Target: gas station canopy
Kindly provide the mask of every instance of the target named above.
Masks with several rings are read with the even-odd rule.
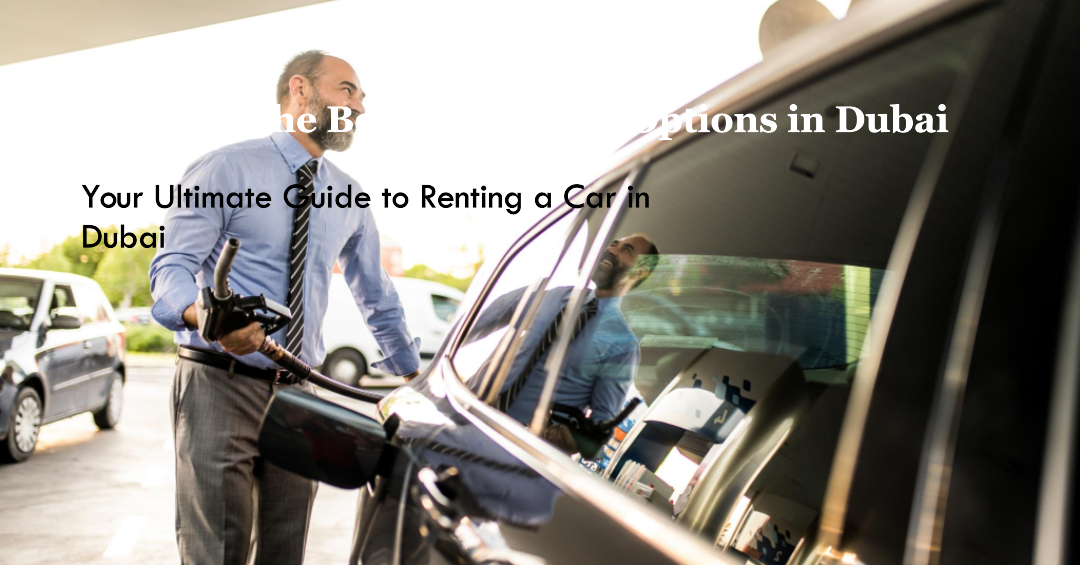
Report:
[[[0,3],[0,65],[13,63],[101,46],[320,3],[326,0],[232,0],[225,2],[218,0],[176,0],[168,2],[137,0],[11,0]]]

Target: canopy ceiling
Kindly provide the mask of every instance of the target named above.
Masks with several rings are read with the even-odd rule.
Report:
[[[0,3],[0,65],[8,64],[228,21],[320,3],[327,0],[172,0],[168,1],[130,0],[5,0]]]

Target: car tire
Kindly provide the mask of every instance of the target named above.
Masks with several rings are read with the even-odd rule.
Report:
[[[124,382],[123,377],[119,374],[115,374],[110,383],[108,397],[105,405],[99,410],[93,413],[93,418],[97,427],[102,430],[109,430],[114,428],[118,423],[120,419],[123,406],[123,392]]]
[[[20,462],[29,458],[34,452],[40,431],[43,412],[43,408],[40,397],[35,390],[29,387],[24,387],[17,395],[13,407],[6,440],[2,443],[4,448],[0,452],[0,459],[10,462]]]
[[[368,371],[368,367],[365,357],[359,352],[350,348],[341,348],[328,355],[323,365],[324,372],[330,377],[343,383],[354,386],[358,385],[360,380]]]

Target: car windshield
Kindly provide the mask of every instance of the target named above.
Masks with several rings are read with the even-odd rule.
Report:
[[[672,254],[659,256],[653,274],[641,285],[627,294],[621,303],[621,311],[641,347],[696,348],[709,347],[784,355],[796,360],[804,370],[842,366],[857,361],[866,333],[873,305],[884,271],[867,267],[795,260]]]
[[[40,294],[41,282],[34,279],[15,277],[1,277],[0,282],[0,329],[28,330],[30,327]]]

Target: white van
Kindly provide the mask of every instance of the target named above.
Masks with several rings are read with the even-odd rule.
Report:
[[[331,280],[328,306],[323,325],[323,338],[327,354],[322,367],[323,373],[342,382],[355,385],[365,374],[375,377],[387,375],[369,365],[384,358],[378,344],[368,328],[342,275],[335,273]],[[421,340],[420,349],[422,363],[431,359],[449,331],[451,321],[464,295],[454,288],[438,283],[420,279],[391,277],[400,296],[410,333]]]

